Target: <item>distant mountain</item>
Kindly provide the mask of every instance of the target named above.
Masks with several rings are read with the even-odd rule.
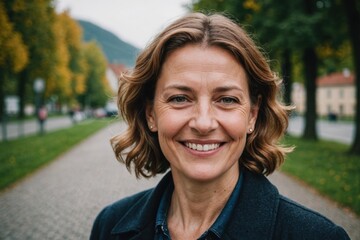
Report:
[[[123,41],[118,37],[114,34],[90,22],[82,20],[77,20],[80,25],[83,29],[83,38],[85,42],[95,40],[99,44],[107,58],[110,63],[119,64],[123,64],[129,67],[134,66],[136,57],[139,51],[139,49],[130,44]]]

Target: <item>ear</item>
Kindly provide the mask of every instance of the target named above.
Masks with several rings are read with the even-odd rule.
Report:
[[[152,102],[147,102],[146,107],[146,118],[150,131],[155,132],[157,131],[156,119],[154,111],[153,104]]]
[[[249,134],[253,132],[255,128],[256,122],[258,115],[259,109],[261,102],[261,96],[259,95],[256,103],[252,104],[250,110],[249,118],[248,123],[248,132]]]

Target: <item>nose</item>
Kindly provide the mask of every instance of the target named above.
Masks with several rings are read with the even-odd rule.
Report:
[[[193,130],[202,135],[210,133],[218,127],[218,122],[216,118],[216,115],[211,102],[203,101],[197,104],[194,108],[193,115],[189,122],[189,127]]]

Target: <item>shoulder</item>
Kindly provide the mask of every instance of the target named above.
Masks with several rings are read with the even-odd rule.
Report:
[[[142,206],[147,202],[148,198],[152,191],[152,190],[147,190],[128,197],[122,199],[112,204],[105,207],[97,216],[94,222],[93,227],[91,233],[90,239],[110,239],[110,235],[112,231],[118,223],[124,219],[126,220],[125,216],[131,211],[136,212],[140,211],[137,206]],[[130,218],[129,221],[135,218]]]
[[[121,236],[121,239],[128,239],[128,237],[139,232],[149,233],[144,230],[148,230],[148,226],[151,226],[151,231],[154,223],[158,205],[164,190],[172,181],[171,173],[165,175],[155,188],[150,189],[122,199],[104,208],[95,219],[91,233],[90,239],[112,239]]]
[[[285,197],[280,195],[280,198],[277,216],[276,227],[276,235],[282,239],[286,238],[309,239],[350,239],[346,233],[343,228],[339,227],[330,220],[324,216],[319,213],[305,207]]]

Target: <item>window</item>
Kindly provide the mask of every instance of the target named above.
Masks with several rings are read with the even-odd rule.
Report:
[[[344,89],[342,88],[340,89],[339,90],[339,95],[340,99],[343,99],[344,97]]]
[[[330,99],[331,97],[331,89],[328,89],[327,92],[327,98]]]
[[[339,112],[340,116],[344,115],[344,106],[341,104],[339,107]]]

